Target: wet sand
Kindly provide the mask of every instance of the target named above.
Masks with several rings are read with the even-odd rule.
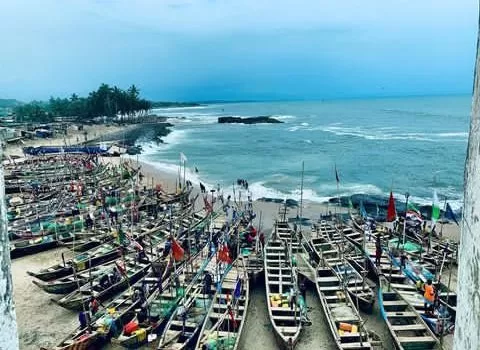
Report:
[[[53,303],[50,299],[58,296],[46,293],[42,290],[32,283],[32,277],[27,274],[27,271],[35,271],[61,261],[61,253],[64,252],[66,260],[71,254],[67,248],[58,248],[56,249],[16,259],[12,261],[12,271],[13,277],[15,306],[20,344],[20,349],[30,350],[37,349],[41,346],[46,347],[53,347],[63,339],[67,333],[74,329],[78,323],[78,316],[76,312],[65,309]]]

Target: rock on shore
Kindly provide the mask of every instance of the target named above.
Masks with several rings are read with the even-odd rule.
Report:
[[[268,116],[259,116],[255,117],[248,117],[244,118],[238,117],[219,117],[218,119],[218,123],[231,123],[252,124],[268,123],[270,124],[279,123],[283,123],[283,122],[272,117]]]

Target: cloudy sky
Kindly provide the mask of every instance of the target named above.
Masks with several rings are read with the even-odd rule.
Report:
[[[131,83],[137,84],[148,98],[159,100],[268,99],[311,99],[377,96],[456,94],[471,92],[478,21],[477,0],[268,0],[52,0],[1,0],[0,8],[0,98],[44,99],[52,95],[86,94],[102,82],[126,88]]]

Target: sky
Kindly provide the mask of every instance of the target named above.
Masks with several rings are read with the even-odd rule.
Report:
[[[153,100],[174,100],[178,101],[312,99],[453,94],[471,94],[478,23],[478,5],[476,0],[363,0],[143,0],[1,0],[0,8],[0,98],[16,98],[20,100],[46,99],[50,96],[68,96],[74,92],[84,96],[103,82],[125,88],[133,83],[140,87],[143,96]]]

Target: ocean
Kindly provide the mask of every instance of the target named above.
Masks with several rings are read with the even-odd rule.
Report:
[[[156,114],[169,117],[168,121],[174,125],[170,134],[160,143],[144,140],[141,159],[163,170],[177,173],[181,151],[187,158],[187,177],[197,186],[200,181],[208,186],[232,189],[232,184],[239,178],[247,180],[254,200],[262,197],[300,199],[302,161],[305,165],[304,180],[304,200],[323,202],[333,197],[360,194],[384,196],[386,201],[391,188],[397,200],[404,201],[404,192],[410,192],[410,200],[421,205],[431,204],[434,188],[442,202],[445,197],[454,209],[461,209],[463,194],[463,178],[471,102],[471,96],[450,96],[446,97],[425,97],[286,102],[259,102],[214,104],[198,107],[153,110]],[[282,124],[217,124],[217,118],[221,116],[235,116],[248,117],[269,115],[283,122]],[[338,190],[335,175],[335,166],[340,179]]]

